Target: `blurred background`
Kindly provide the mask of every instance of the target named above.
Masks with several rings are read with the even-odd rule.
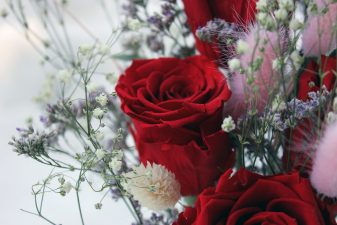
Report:
[[[16,127],[24,127],[28,117],[38,118],[43,110],[31,100],[39,93],[49,69],[40,65],[41,58],[27,41],[24,34],[14,19],[10,15],[5,19],[0,19],[0,139],[0,148],[1,152],[0,161],[0,216],[0,224],[13,225],[42,225],[48,223],[34,215],[22,211],[20,209],[35,212],[34,197],[31,193],[31,186],[49,175],[51,169],[23,156],[17,156],[8,144],[12,136],[16,134]],[[88,0],[74,0],[69,2],[68,8],[92,33],[105,40],[111,32],[111,27],[119,24],[118,9],[113,3],[106,5],[104,13],[100,1]],[[103,203],[102,210],[96,210],[94,204],[100,201],[103,194],[84,189],[80,192],[86,224],[115,225],[124,225],[132,223],[131,216],[122,203],[116,203],[108,197]],[[44,210],[45,216],[58,224],[70,225],[81,224],[76,202],[75,192],[63,197],[54,194],[47,195]],[[83,44],[91,41],[75,23],[70,21],[68,25],[71,39],[74,43]],[[29,6],[31,1],[23,0],[23,6],[32,27],[38,32],[43,30],[37,22],[37,16]],[[6,8],[6,0],[0,0],[0,11]]]

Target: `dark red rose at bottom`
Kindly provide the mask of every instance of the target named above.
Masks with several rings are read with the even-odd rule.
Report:
[[[172,225],[273,225],[313,225],[334,224],[327,222],[331,218],[324,218],[316,199],[315,194],[308,179],[300,177],[299,173],[286,174],[271,176],[262,176],[242,169],[231,176],[232,170],[227,171],[220,179],[217,187],[205,189],[198,197],[195,208],[186,208],[184,212],[180,214],[179,219]],[[329,215],[323,215],[329,217]]]

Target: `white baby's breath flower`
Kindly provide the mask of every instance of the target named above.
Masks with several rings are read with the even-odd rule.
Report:
[[[282,67],[282,59],[281,58],[277,58],[273,60],[272,63],[272,68],[277,71],[281,69]]]
[[[98,53],[102,55],[104,55],[108,53],[109,53],[110,49],[110,47],[108,45],[104,44],[103,44],[99,46],[98,49]]]
[[[275,17],[277,20],[282,22],[286,20],[288,16],[288,12],[284,9],[283,8],[276,10],[274,13]]]
[[[152,210],[158,211],[163,210],[169,208],[173,208],[181,196],[180,193],[180,186],[179,182],[175,179],[175,175],[171,172],[167,170],[164,166],[153,163],[152,166],[148,161],[146,167],[142,164],[132,169],[134,170],[125,174],[125,178],[127,179],[127,183],[126,187],[128,192],[133,195],[135,199],[139,201],[141,205],[148,208]]]
[[[248,43],[243,40],[239,39],[241,40],[238,40],[236,49],[238,54],[242,54],[247,52],[249,48],[249,47]]]
[[[112,158],[108,165],[109,165],[109,166],[112,170],[115,174],[116,173],[121,169],[122,165],[122,161],[121,161],[116,158]]]
[[[299,69],[300,68],[302,64],[304,59],[303,58],[300,54],[299,51],[293,51],[290,56],[291,59],[296,69]]]
[[[103,110],[100,108],[95,108],[93,111],[93,116],[98,119],[102,119],[104,115],[104,110]]]
[[[96,156],[98,160],[100,160],[104,158],[106,154],[106,151],[102,149],[97,149],[95,153]]]
[[[333,111],[336,112],[337,112],[337,97],[335,97],[333,101]]]
[[[95,98],[96,102],[97,102],[103,107],[107,105],[108,101],[108,99],[105,93],[101,93],[100,95]]]
[[[61,191],[66,192],[64,193],[68,193],[73,189],[73,185],[69,182],[64,183],[61,187]]]
[[[72,73],[68,70],[60,70],[57,75],[57,76],[60,80],[60,81],[64,83],[68,83],[71,79]]]
[[[96,89],[97,91],[97,85],[94,83],[90,83],[88,84],[87,85],[87,89],[89,93],[90,91],[90,93],[95,91]]]
[[[103,140],[105,136],[104,137],[104,132],[103,132],[99,130],[98,130],[93,134],[95,138],[99,141],[102,141]]]
[[[295,8],[294,1],[292,0],[281,0],[277,1],[279,2],[279,7],[282,9],[284,9],[290,12],[294,10]]]
[[[234,130],[236,126],[234,121],[231,116],[226,117],[223,121],[223,122],[221,126],[222,130],[228,133],[229,132],[233,131]]]
[[[142,26],[142,23],[137,19],[129,19],[127,22],[127,26],[130,30],[135,31],[139,30]]]
[[[301,23],[298,19],[294,17],[290,22],[289,27],[289,28],[294,31],[301,29],[303,27],[303,23]]]
[[[327,120],[326,118],[328,124],[334,124],[337,120],[337,114],[333,112],[329,112],[327,116]]]
[[[274,112],[278,111],[282,111],[286,109],[286,104],[281,98],[278,94],[273,101],[272,104],[272,111]]]
[[[267,14],[266,13],[266,17],[263,19],[265,20],[259,21],[262,27],[269,31],[272,31],[276,30],[277,26],[277,22],[275,20],[271,15]]]
[[[267,0],[259,0],[256,4],[256,9],[260,11],[261,11],[265,10],[268,6],[268,4]]]
[[[123,152],[120,150],[112,150],[112,156],[117,160],[122,160],[123,156]]]
[[[263,12],[259,12],[256,17],[258,19],[256,20],[260,22],[260,23],[264,21],[265,21],[268,16],[268,14]]]
[[[241,65],[240,64],[240,60],[236,58],[234,58],[228,61],[229,70],[230,69],[231,71],[235,71],[239,70]]]
[[[78,50],[80,54],[84,56],[88,56],[93,51],[94,47],[93,45],[83,44],[79,46]]]

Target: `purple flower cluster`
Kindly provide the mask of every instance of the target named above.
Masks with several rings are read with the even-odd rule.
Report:
[[[329,92],[324,87],[322,93],[318,92],[312,92],[308,93],[309,99],[308,101],[303,101],[296,98],[289,101],[286,105],[287,105],[286,109],[276,113],[270,112],[269,115],[272,119],[272,123],[275,128],[280,131],[284,131],[286,129],[295,125],[296,120],[300,120],[304,118],[308,117],[313,114],[316,110],[326,102]]]
[[[226,44],[230,41],[234,41],[239,39],[239,38],[243,36],[244,32],[243,28],[237,24],[233,23],[229,23],[224,20],[220,19],[215,19],[208,22],[207,22],[206,26],[200,28],[196,30],[196,36],[201,40],[207,42],[212,42],[216,40],[217,42],[222,43],[226,43]]]

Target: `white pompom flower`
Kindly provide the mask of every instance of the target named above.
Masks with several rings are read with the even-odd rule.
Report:
[[[139,166],[133,168],[133,171],[126,173],[125,177],[127,180],[125,189],[137,200],[138,200],[141,205],[151,210],[157,211],[164,210],[168,208],[173,208],[180,198],[180,186],[179,182],[175,179],[175,175],[171,172],[167,170],[164,166],[153,163],[152,164],[147,161],[147,165],[140,164]]]

